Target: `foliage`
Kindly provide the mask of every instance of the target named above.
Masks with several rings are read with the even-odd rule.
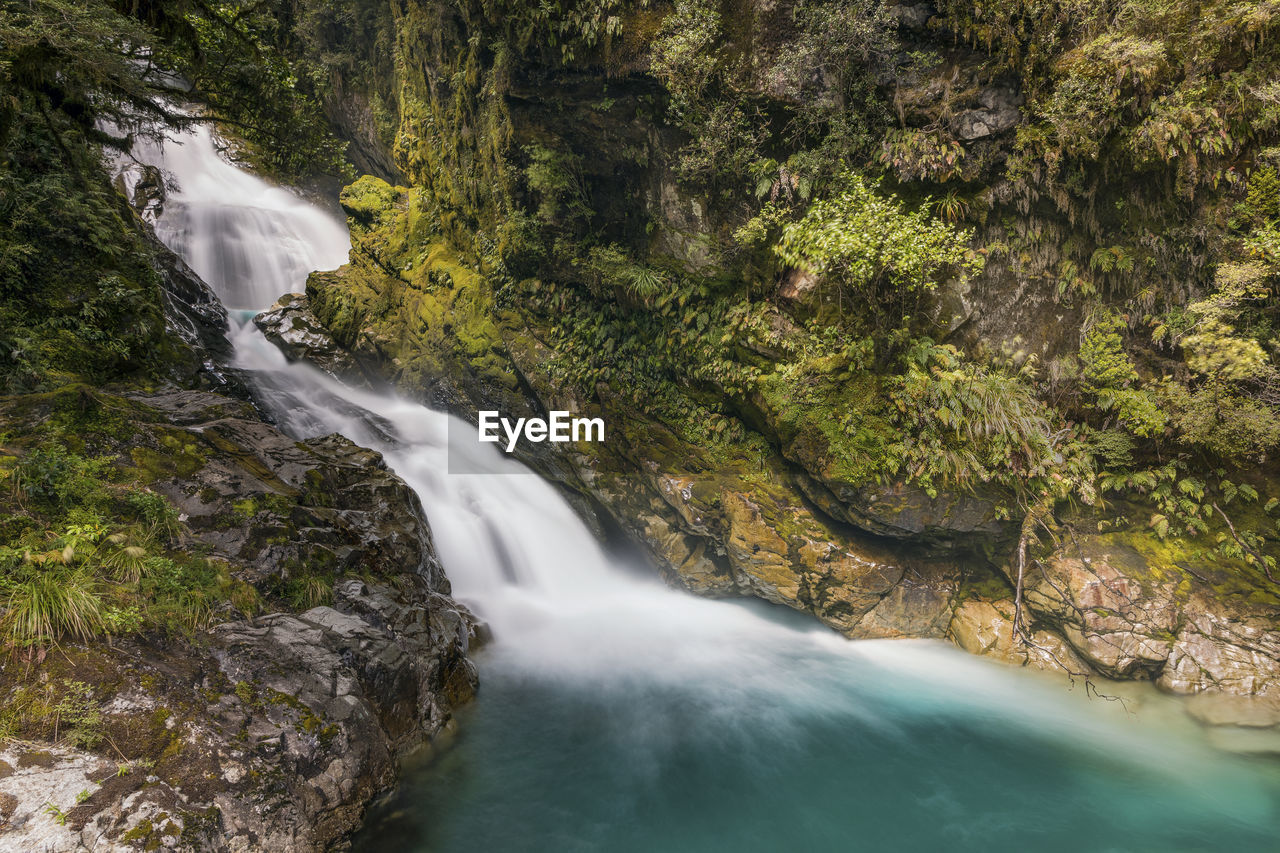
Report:
[[[185,631],[204,625],[214,603],[227,599],[236,589],[224,565],[172,548],[183,528],[176,508],[164,496],[136,484],[134,474],[120,467],[118,454],[94,454],[89,448],[134,432],[126,419],[137,414],[80,389],[49,396],[50,413],[33,439],[28,427],[20,438],[24,447],[19,456],[0,457],[0,508],[7,522],[5,541],[0,542],[0,624],[5,644],[14,647],[47,646],[65,639],[85,640],[104,635],[133,633],[154,628]]]
[[[26,113],[9,128],[0,175],[0,204],[9,227],[0,232],[0,391],[15,392],[35,390],[76,377],[99,381],[160,368],[164,336],[157,276],[151,266],[151,255],[100,172],[85,131],[57,127],[54,121],[30,124],[36,113]]]
[[[1193,389],[1178,383],[1168,383],[1162,387],[1162,404],[1170,413],[1183,441],[1193,446],[1202,447],[1221,459],[1239,461],[1261,458],[1280,443],[1280,419],[1274,409],[1260,401],[1247,398],[1222,381],[1212,379]]]
[[[811,205],[802,220],[785,225],[775,251],[783,262],[830,279],[859,306],[866,306],[878,325],[891,324],[890,329],[909,319],[924,292],[933,288],[944,275],[957,275],[962,279],[980,270],[983,261],[967,247],[967,235],[951,226],[930,220],[924,208],[909,212],[895,195],[883,196],[859,177],[850,175],[839,194]]]
[[[530,161],[525,173],[527,186],[539,199],[536,215],[546,224],[570,224],[591,218],[590,192],[583,177],[580,158],[573,154],[551,149],[541,145],[529,145],[524,149]]]
[[[20,460],[14,472],[14,486],[28,497],[63,511],[77,505],[94,508],[102,498],[101,479],[113,463],[109,457],[88,458],[68,452],[64,447],[56,445],[37,449]]]
[[[88,572],[67,567],[59,559],[62,552],[49,552],[24,561],[23,571],[14,571],[5,586],[3,602],[5,632],[10,643],[20,646],[47,645],[66,635],[86,640],[104,630],[103,605],[96,581]]]
[[[163,45],[159,60],[188,79],[193,88],[189,96],[204,104],[210,115],[248,146],[251,158],[261,170],[286,177],[325,174],[355,177],[344,161],[345,146],[331,131],[318,101],[327,91],[329,78],[326,70],[289,58],[295,34],[290,24],[290,3],[241,0],[212,4],[192,1],[182,20],[188,28],[186,38]]]
[[[205,623],[213,602],[228,596],[233,585],[223,566],[199,558],[176,553],[168,555],[154,543],[147,528],[93,523],[34,531],[12,545],[0,546],[0,597],[6,640],[14,646],[45,646],[67,637],[85,640],[102,634],[131,633],[150,626],[191,630]]]
[[[1089,504],[1095,501],[1092,464],[1070,430],[1054,424],[1055,414],[1032,394],[1024,378],[964,361],[956,348],[921,338],[905,353],[906,373],[894,380],[890,394],[903,437],[899,446],[890,450],[890,458],[899,458],[902,471],[935,494],[937,486],[989,481],[1032,494],[1046,493],[1056,499],[1075,495]]]
[[[1143,389],[1132,387],[1139,378],[1132,360],[1125,350],[1120,332],[1124,327],[1122,320],[1113,313],[1097,318],[1085,336],[1080,350],[1081,380],[1084,390],[1095,396],[1097,408],[1104,411],[1114,411],[1124,425],[1136,436],[1158,435],[1165,427],[1165,417],[1152,394]]]
[[[911,128],[897,128],[885,133],[880,142],[880,162],[891,169],[901,180],[915,180],[928,179],[940,182],[945,182],[960,175],[965,154],[964,148],[959,142],[944,137],[936,131],[929,131]]]
[[[683,118],[690,119],[701,106],[701,100],[713,83],[718,69],[716,46],[721,37],[721,21],[718,9],[699,0],[678,0],[673,11],[666,17],[651,49],[650,72],[664,83],[672,98],[671,111],[678,122]]]

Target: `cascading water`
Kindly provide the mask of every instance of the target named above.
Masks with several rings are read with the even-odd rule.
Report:
[[[447,416],[401,399],[349,388],[307,365],[290,363],[246,321],[235,332],[236,359],[251,375],[284,427],[299,437],[336,432],[378,449],[420,496],[454,592],[492,624],[496,641],[479,655],[483,692],[464,713],[458,742],[411,777],[356,840],[357,847],[445,850],[990,850],[1273,850],[1280,819],[1280,779],[1274,767],[1211,750],[1185,718],[1167,708],[1174,701],[1146,692],[1141,725],[1115,704],[1064,693],[1061,686],[927,642],[849,642],[777,608],[693,599],[615,565],[553,488],[492,449],[477,445],[465,475],[446,473]],[[233,308],[262,309],[283,292],[299,289],[308,271],[343,263],[349,237],[336,217],[223,161],[206,130],[196,130],[182,144],[139,150],[139,159],[165,167],[176,181],[156,230]]]

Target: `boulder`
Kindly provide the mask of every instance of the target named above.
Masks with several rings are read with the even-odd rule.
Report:
[[[1071,675],[1088,675],[1092,670],[1059,635],[1038,629],[1031,634],[1030,643],[1015,642],[1013,635],[1014,600],[1010,599],[988,600],[968,597],[955,608],[948,626],[948,636],[960,647],[973,654],[989,657],[1016,665],[1061,672]]]
[[[1198,693],[1210,691],[1249,696],[1254,695],[1280,697],[1280,633],[1272,619],[1231,617],[1214,608],[1203,612],[1191,611],[1168,652],[1167,663],[1158,680],[1159,686],[1176,693]]]
[[[1131,534],[1080,536],[1030,570],[1026,578],[1025,604],[1033,620],[1060,633],[1080,657],[1103,674],[1114,677],[1153,679],[1163,690],[1184,694],[1215,693],[1245,696],[1280,696],[1280,631],[1276,630],[1276,596],[1263,588],[1249,593],[1248,575],[1241,567],[1184,556],[1176,560],[1157,548],[1140,553],[1132,544],[1147,541]]]
[[[1025,605],[1040,618],[1058,628],[1078,654],[1104,674],[1118,678],[1154,678],[1159,674],[1170,654],[1185,592],[1180,586],[1183,576],[1176,572],[1162,573],[1153,571],[1147,561],[1131,547],[1097,538],[1083,540],[1079,548],[1064,549],[1043,562],[1044,571],[1031,571],[1026,579]]]
[[[870,534],[900,540],[910,540],[913,545],[941,552],[953,551],[993,540],[1007,539],[1013,530],[1011,524],[997,514],[995,498],[978,493],[941,491],[933,497],[917,486],[901,483],[883,485],[853,486],[834,480],[822,480],[806,474],[798,477],[797,482],[806,497],[831,517],[854,526]]]
[[[371,374],[345,349],[339,346],[332,336],[311,311],[308,297],[304,294],[290,293],[283,296],[268,309],[254,317],[254,324],[292,361],[306,361],[349,384],[368,388],[371,384]]]
[[[984,88],[978,94],[979,107],[959,112],[951,121],[951,127],[956,136],[965,141],[973,141],[1006,132],[1021,122],[1020,108],[1024,98],[1010,85],[992,85]]]

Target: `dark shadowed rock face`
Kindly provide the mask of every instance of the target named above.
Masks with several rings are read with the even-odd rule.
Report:
[[[298,442],[257,418],[253,407],[241,401],[201,391],[175,391],[113,399],[133,412],[132,433],[111,449],[184,512],[183,549],[226,563],[236,583],[256,589],[249,603],[223,602],[209,627],[190,636],[136,635],[87,646],[67,643],[39,669],[48,684],[85,684],[100,715],[101,740],[90,750],[66,742],[10,745],[0,756],[0,803],[8,826],[0,848],[17,849],[308,851],[326,849],[358,826],[368,802],[395,782],[400,760],[448,726],[453,709],[473,696],[477,674],[466,656],[476,637],[475,618],[452,599],[416,496],[375,453],[334,435]],[[299,574],[322,581],[322,604],[296,613],[284,591]],[[0,697],[11,697],[31,683],[31,663],[12,657],[0,663]],[[65,810],[65,823],[47,818],[46,802]]]

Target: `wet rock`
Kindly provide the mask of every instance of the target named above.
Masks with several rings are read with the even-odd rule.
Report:
[[[111,399],[111,409],[128,413],[131,426],[112,436],[122,465],[180,506],[186,522],[180,547],[223,564],[237,588],[252,585],[257,594],[220,603],[222,624],[189,638],[179,632],[116,636],[110,646],[67,643],[43,664],[43,686],[33,689],[29,662],[0,660],[0,701],[12,701],[22,690],[41,689],[42,701],[54,702],[71,683],[96,714],[88,750],[59,745],[0,752],[0,806],[10,822],[0,847],[19,849],[302,851],[327,850],[358,826],[368,802],[395,782],[401,759],[448,726],[453,709],[473,696],[477,676],[466,656],[479,634],[470,612],[452,600],[416,495],[373,452],[334,435],[298,442],[258,419],[250,404],[207,392],[171,390]],[[332,585],[321,595],[330,602],[295,614],[282,591],[299,572]],[[40,419],[44,402],[25,411],[29,429]]]
[[[874,638],[945,638],[951,614],[953,596],[956,590],[954,581],[941,578],[926,580],[918,578],[911,573],[905,576],[884,595],[870,611],[865,614],[851,633],[859,637]]]
[[[1241,581],[1238,569],[1214,564],[1194,566],[1188,557],[1175,563],[1157,553],[1144,555],[1116,536],[1078,536],[1070,548],[1059,550],[1028,575],[1025,602],[1032,619],[1055,629],[1085,661],[1102,673],[1117,678],[1149,678],[1169,692],[1192,694],[1207,692],[1248,696],[1280,696],[1280,631],[1276,630],[1276,606],[1264,595],[1257,604],[1249,596],[1224,593],[1208,581],[1216,577]]]
[[[227,336],[229,329],[227,314],[221,303],[209,288],[182,259],[168,249],[148,230],[146,237],[153,250],[154,265],[162,284],[161,291],[167,328],[186,346],[187,351],[174,360],[171,370],[176,380],[185,387],[199,387],[247,399],[248,391],[237,370],[228,366],[231,360],[231,348]]]
[[[658,521],[654,507],[643,508],[630,498],[635,491],[603,489],[600,496],[624,524],[638,517],[645,520],[642,532],[661,530],[667,535],[656,543],[655,555],[667,566],[671,579],[701,594],[750,595],[798,609],[811,610],[825,623],[852,636],[868,635],[859,631],[860,620],[889,594],[903,577],[903,567],[875,547],[837,535],[791,495],[779,488],[752,488],[733,477],[702,478],[686,473],[655,472],[651,485],[675,515],[671,520]],[[671,537],[671,528],[684,532],[684,537]],[[674,543],[674,552],[665,550]]]
[[[813,293],[817,290],[820,280],[817,275],[806,270],[791,268],[784,273],[777,292],[779,298],[791,302],[799,302],[809,299]]]
[[[948,627],[948,636],[960,647],[973,654],[990,657],[1013,664],[1066,673],[1072,675],[1085,675],[1093,671],[1061,637],[1044,630],[1032,632],[1030,643],[1016,642],[1013,635],[1014,602],[1011,598],[992,601],[968,598],[956,607]]]
[[[156,166],[129,160],[122,162],[114,178],[114,184],[146,225],[154,226],[163,212],[167,191],[163,172]]]
[[[1280,726],[1280,696],[1235,695],[1215,692],[1199,694],[1188,698],[1186,707],[1189,714],[1206,725],[1219,726],[1232,726],[1246,728],[1269,728]]]
[[[334,434],[298,442],[271,425],[248,417],[249,407],[217,395],[181,391],[152,395],[133,395],[132,399],[167,415],[173,426],[149,440],[144,438],[131,453],[144,463],[178,445],[180,467],[168,462],[155,468],[152,488],[166,495],[183,513],[193,535],[216,556],[248,565],[254,583],[288,577],[288,566],[308,565],[313,571],[347,572],[369,570],[379,573],[420,572],[441,591],[447,592],[447,582],[431,547],[429,533],[416,495],[387,467],[380,454]]]
[[[1167,663],[1157,682],[1161,687],[1179,693],[1198,693],[1209,690],[1234,694],[1280,696],[1280,631],[1276,631],[1274,621],[1255,617],[1235,618],[1210,610],[1190,615],[1185,626],[1180,630],[1169,651]]]
[[[452,706],[469,698],[475,688],[475,671],[465,657],[472,638],[470,614],[450,600],[423,588],[414,595],[352,579],[337,585],[334,606],[319,607],[300,614],[277,614],[220,626],[215,632],[213,654],[227,680],[238,686],[236,700],[218,704],[218,718],[235,724],[253,747],[239,760],[252,767],[266,759],[281,776],[265,804],[257,803],[248,771],[230,763],[223,775],[231,783],[214,797],[226,833],[244,836],[256,835],[266,849],[318,849],[358,825],[366,803],[395,781],[398,755],[425,742],[446,724]],[[265,824],[259,812],[267,805],[273,818]]]
[[[899,27],[905,30],[926,31],[930,19],[938,13],[932,2],[916,2],[914,3],[900,3],[889,8],[889,13],[897,22]]]
[[[333,376],[358,387],[370,387],[370,375],[349,352],[338,345],[332,336],[311,311],[308,297],[304,294],[285,294],[267,310],[254,317],[254,324],[292,361],[308,361]]]

